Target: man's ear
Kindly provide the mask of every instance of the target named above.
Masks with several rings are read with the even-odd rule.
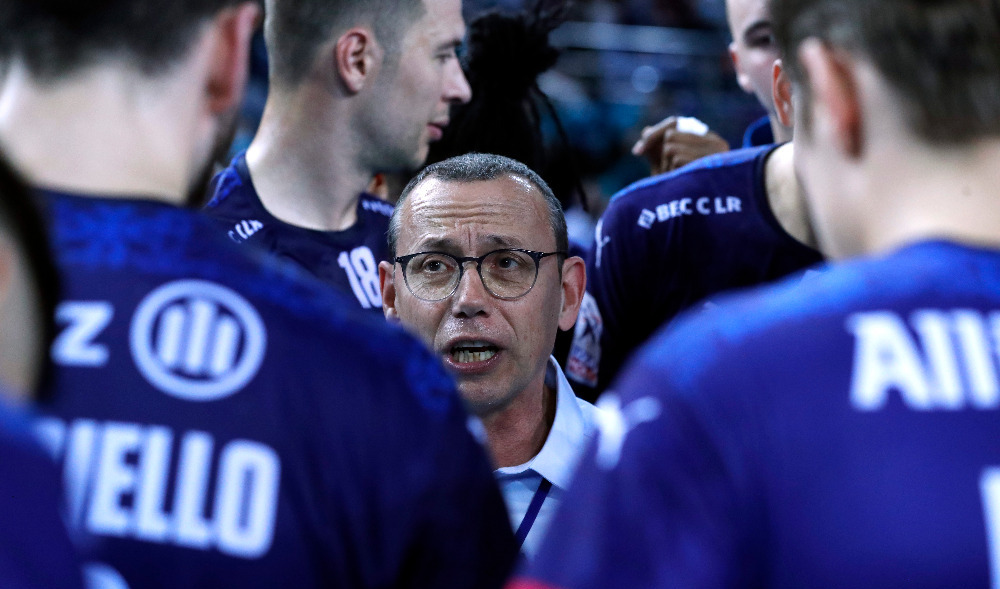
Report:
[[[733,63],[734,68],[739,86],[747,93],[753,94],[754,91],[750,76],[743,71],[737,51],[735,50],[736,42],[734,41],[728,45],[729,54]]]
[[[260,24],[261,10],[257,2],[244,2],[219,12],[214,21],[216,36],[214,51],[212,55],[206,88],[210,111],[216,115],[226,113],[237,107],[241,101],[249,73],[250,52],[252,36]]]
[[[794,117],[794,111],[791,93],[791,83],[787,75],[784,70],[782,60],[778,58],[773,65],[772,80],[772,93],[778,119],[782,125],[789,128],[793,127]]]
[[[559,320],[559,328],[565,331],[571,329],[576,321],[586,287],[586,269],[584,261],[580,257],[572,256],[563,261],[562,276],[562,291],[561,295],[562,305]]]
[[[806,73],[806,83],[809,87],[813,122],[815,127],[819,114],[828,117],[836,146],[847,155],[854,158],[860,156],[863,149],[863,134],[861,116],[861,101],[853,62],[849,55],[841,51],[831,48],[816,39],[806,39],[799,48],[798,56]]]
[[[399,319],[397,312],[395,299],[396,295],[396,291],[394,279],[394,269],[395,265],[386,261],[379,262],[379,278],[382,301],[383,312],[386,318],[391,321],[398,321]]]
[[[384,56],[384,51],[377,41],[373,31],[364,27],[354,27],[342,34],[334,46],[334,60],[338,75],[348,92],[352,94],[359,92],[372,80]]]

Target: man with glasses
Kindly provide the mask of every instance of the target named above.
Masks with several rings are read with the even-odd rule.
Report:
[[[558,328],[567,329],[575,322],[585,285],[584,260],[567,254],[567,228],[559,202],[541,178],[521,163],[497,155],[469,154],[433,164],[416,176],[404,190],[389,224],[389,248],[393,261],[379,264],[383,309],[388,318],[402,321],[419,335],[457,379],[459,390],[471,411],[482,419],[496,471],[523,553],[530,558],[566,486],[578,452],[595,428],[596,408],[576,397],[551,354]]]
[[[55,316],[59,329],[50,353],[54,365],[51,394],[36,429],[61,466],[65,483],[65,517],[83,557],[90,587],[203,588],[484,588],[500,586],[517,552],[486,453],[468,431],[468,416],[448,376],[420,342],[354,308],[349,300],[287,265],[231,243],[209,219],[180,207],[242,94],[252,34],[260,13],[255,0],[95,0],[84,3],[30,0],[6,0],[0,9],[6,79],[0,93],[0,140],[45,198],[63,291]],[[10,482],[0,478],[0,521],[5,537],[16,533],[3,503]],[[0,553],[0,588],[27,586],[8,582]],[[0,323],[0,340],[17,334]],[[31,587],[57,587],[57,582],[38,582]]]

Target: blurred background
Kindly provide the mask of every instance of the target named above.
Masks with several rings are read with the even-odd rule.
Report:
[[[568,20],[552,32],[550,43],[562,52],[555,66],[539,78],[539,87],[549,96],[568,135],[571,152],[567,161],[574,161],[585,190],[590,217],[596,220],[612,195],[634,181],[649,175],[647,164],[629,151],[643,127],[671,115],[696,116],[728,141],[732,148],[739,147],[746,126],[766,113],[754,98],[739,89],[727,49],[730,40],[726,22],[724,0],[575,0],[569,4]],[[242,111],[242,122],[231,152],[236,153],[248,145],[258,124],[267,93],[267,66],[263,38],[256,38],[251,82]],[[527,0],[464,0],[464,11],[467,23],[485,11],[517,12],[535,3]],[[556,137],[557,133],[546,133],[546,137]],[[584,222],[580,231],[588,231]]]

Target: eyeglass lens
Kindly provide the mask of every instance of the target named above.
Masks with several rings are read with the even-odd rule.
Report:
[[[521,252],[510,250],[500,250],[487,254],[480,267],[480,275],[485,287],[495,296],[503,298],[516,298],[524,295],[532,288],[537,274],[537,264],[531,256]],[[462,272],[458,260],[453,256],[441,253],[428,253],[418,255],[410,259],[403,271],[409,288],[416,297],[427,300],[439,300],[450,296],[456,288]]]

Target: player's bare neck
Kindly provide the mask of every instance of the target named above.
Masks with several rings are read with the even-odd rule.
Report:
[[[770,206],[779,223],[794,239],[816,249],[817,243],[808,215],[803,193],[795,175],[793,163],[793,143],[786,143],[772,152],[765,165],[765,185]]]
[[[112,65],[92,68],[65,80],[39,83],[23,67],[13,64],[8,74],[0,103],[0,136],[10,157],[35,186],[83,194],[96,194],[107,197],[145,197],[181,204],[186,196],[193,158],[192,131],[182,123],[195,120],[188,112],[177,112],[172,99],[157,100],[157,93],[170,96],[183,86],[169,81],[146,81]]]
[[[544,445],[554,421],[556,405],[556,391],[543,385],[541,394],[531,396],[525,399],[520,398],[503,411],[482,418],[487,434],[489,449],[495,468],[516,466],[526,463],[537,455]]]
[[[793,129],[784,125],[778,120],[778,116],[772,113],[769,117],[773,137],[776,143],[783,143],[792,141],[793,137]]]
[[[962,147],[919,148],[917,140],[911,140],[909,146],[887,145],[879,151],[879,156],[865,165],[871,171],[863,201],[873,208],[860,217],[861,232],[870,252],[890,251],[917,241],[939,239],[1000,249],[1000,215],[996,214],[996,188],[1000,183],[1000,138],[979,141]]]
[[[262,203],[273,216],[289,224],[314,230],[333,231],[348,229],[356,223],[358,198],[372,179],[373,171],[363,169],[356,164],[356,147],[340,139],[346,135],[333,117],[309,116],[316,108],[300,104],[306,99],[294,94],[287,103],[281,104],[270,100],[263,116],[260,128],[247,153],[247,162],[254,184]]]

